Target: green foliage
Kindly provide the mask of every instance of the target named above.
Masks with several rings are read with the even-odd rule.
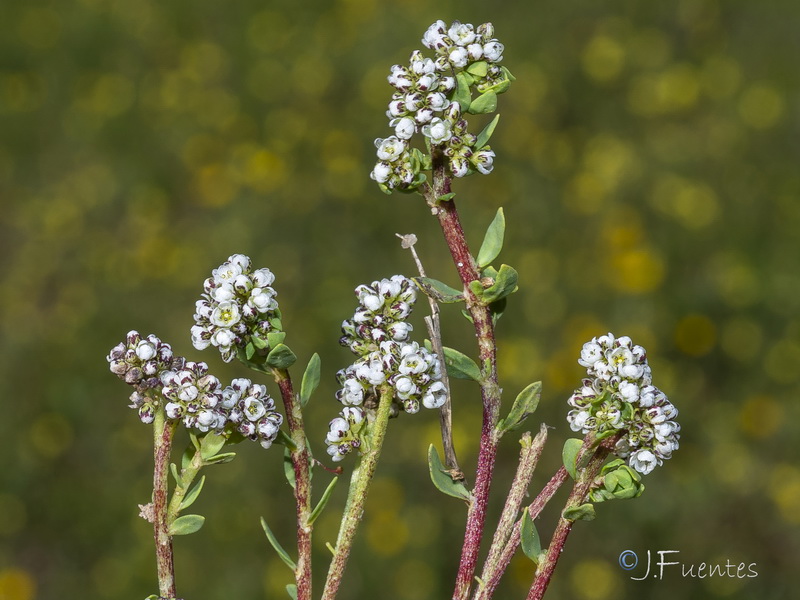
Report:
[[[196,532],[201,529],[205,521],[205,517],[194,514],[180,516],[174,521],[169,528],[169,534],[173,536],[188,535]]]
[[[431,480],[436,488],[444,494],[464,500],[468,502],[470,499],[470,494],[462,482],[453,479],[443,464],[434,445],[430,444],[428,452],[428,463]]]
[[[314,353],[310,359],[302,378],[300,394],[300,402],[302,407],[306,406],[311,396],[319,385],[320,379],[321,360],[318,354]]]
[[[526,506],[523,512],[520,536],[520,543],[524,554],[532,561],[536,564],[540,563],[542,551],[540,538],[534,522],[528,511]]]
[[[542,386],[541,382],[536,382],[530,384],[518,394],[507,417],[499,421],[498,426],[498,430],[502,433],[518,429],[530,415],[536,411],[541,397],[541,392]]]
[[[570,476],[573,480],[577,479],[576,471],[577,469],[577,458],[583,444],[583,440],[575,438],[570,438],[565,441],[562,452],[562,460],[563,464]]]
[[[261,525],[270,544],[276,552],[281,560],[293,571],[297,570],[295,562],[291,559],[286,551],[279,542],[263,517],[260,520]]]
[[[480,369],[475,362],[464,354],[454,349],[447,347],[443,347],[447,372],[450,377],[461,379],[469,379],[480,382],[482,378]]]
[[[488,228],[476,259],[479,268],[484,268],[490,265],[499,254],[502,249],[505,231],[505,218],[502,206],[497,210],[497,214]]]

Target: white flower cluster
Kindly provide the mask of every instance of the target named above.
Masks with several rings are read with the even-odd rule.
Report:
[[[167,402],[164,408],[168,420],[182,420],[185,427],[203,432],[223,430],[227,421],[227,413],[221,404],[222,398],[222,385],[216,377],[208,373],[207,363],[186,362],[182,369],[162,373],[161,379],[163,386],[161,392]]]
[[[449,28],[440,20],[430,26],[423,36],[422,43],[437,54],[435,58],[425,57],[419,49],[412,52],[408,66],[392,65],[388,81],[395,90],[386,113],[394,133],[392,137],[375,139],[378,161],[370,175],[384,190],[401,189],[412,189],[421,183],[420,171],[424,169],[421,154],[411,148],[410,141],[415,133],[421,132],[432,145],[441,147],[447,157],[450,171],[456,177],[462,177],[475,170],[487,175],[493,168],[494,153],[489,146],[476,148],[477,137],[467,132],[467,122],[461,116],[469,107],[452,100],[457,88],[457,74],[480,62],[483,68],[469,70],[469,82],[480,93],[493,89],[500,93],[506,89],[510,81],[509,73],[497,64],[502,60],[503,44],[493,38],[495,28],[488,22],[474,29],[473,25],[454,21]]]
[[[211,431],[222,433],[227,429],[236,431],[267,448],[272,444],[283,421],[282,415],[276,411],[275,404],[263,385],[253,384],[247,379],[234,379],[230,386],[223,389],[218,378],[208,373],[207,363],[188,362],[182,357],[174,356],[170,346],[151,334],[144,338],[135,330],[126,335],[126,341],[115,346],[107,357],[111,371],[135,388],[130,398],[132,408],[136,409],[143,423],[153,423],[156,411],[162,404],[166,418],[171,421],[180,420],[185,427],[204,433]]]
[[[203,298],[196,302],[195,324],[191,329],[192,344],[200,351],[210,346],[218,348],[224,361],[229,362],[235,357],[237,349],[246,346],[252,336],[264,337],[273,327],[270,321],[277,316],[278,303],[275,298],[276,292],[271,286],[274,281],[274,275],[269,269],[263,268],[252,271],[250,258],[241,254],[234,254],[223,264],[212,272],[212,277],[205,280]]]
[[[277,436],[280,427],[283,422],[283,417],[276,409],[274,401],[268,393],[264,385],[252,383],[250,379],[240,378],[234,380],[222,393],[222,405],[228,412],[228,420],[237,431],[247,438],[260,443],[262,447],[269,448]]]
[[[138,411],[140,419],[145,423],[153,423],[155,405],[152,396],[152,390],[160,391],[162,374],[173,369],[181,369],[186,361],[183,357],[174,356],[171,346],[163,342],[154,335],[142,336],[136,331],[131,331],[126,335],[126,340],[112,348],[107,358],[111,371],[135,389],[131,396],[131,407]]]
[[[582,387],[574,392],[568,403],[572,408],[567,417],[570,427],[585,434],[594,431],[600,434],[607,432],[624,430],[625,434],[616,445],[615,455],[626,459],[631,467],[643,474],[647,474],[671,457],[673,451],[678,449],[680,426],[675,420],[679,412],[668,400],[665,394],[652,385],[651,370],[643,347],[636,345],[627,337],[616,338],[611,333],[593,339],[584,345],[578,363],[587,368],[588,378],[584,379]]]
[[[342,388],[336,392],[336,397],[346,408],[331,422],[327,438],[328,452],[335,460],[340,460],[353,449],[361,446],[358,436],[362,431],[362,423],[373,417],[378,397],[377,387],[386,384],[393,388],[393,415],[403,411],[412,414],[418,412],[421,404],[427,408],[440,408],[446,400],[446,391],[441,378],[441,367],[437,356],[415,342],[408,341],[413,326],[405,322],[416,299],[414,284],[408,279],[400,275],[358,287],[355,291],[360,304],[352,319],[343,322],[342,328],[344,335],[339,342],[351,349],[359,358],[351,365],[337,373],[337,379]]]

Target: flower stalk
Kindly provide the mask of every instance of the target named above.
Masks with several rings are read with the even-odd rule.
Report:
[[[163,408],[159,407],[155,412],[153,425],[154,429],[154,462],[153,507],[152,519],[154,530],[154,538],[156,549],[157,571],[160,597],[171,598],[176,597],[176,586],[175,582],[172,537],[169,532],[168,501],[168,480],[172,440],[177,423],[167,420]]]
[[[387,384],[380,387],[380,398],[375,420],[372,424],[372,433],[369,439],[369,446],[363,454],[359,465],[353,472],[333,558],[331,562],[321,600],[333,600],[336,596],[348,560],[355,534],[362,517],[369,486],[373,477],[382,448],[392,407],[393,391]]]
[[[302,411],[299,400],[294,392],[291,378],[287,370],[273,368],[272,373],[279,387],[286,414],[286,420],[294,447],[289,450],[295,478],[294,494],[296,507],[298,559],[296,563],[295,577],[297,588],[297,600],[310,600],[312,589],[312,525],[308,522],[312,511],[311,502],[310,461],[307,441],[305,433]]]

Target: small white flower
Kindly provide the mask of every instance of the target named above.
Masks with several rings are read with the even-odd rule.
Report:
[[[254,422],[258,421],[266,412],[266,409],[261,401],[252,397],[247,397],[244,402],[244,415],[249,421]]]
[[[466,66],[469,58],[469,54],[466,48],[462,47],[456,47],[449,53],[448,58],[449,62],[456,68],[462,68]]]
[[[472,43],[467,46],[467,49],[470,60],[475,61],[480,60],[483,55],[483,46],[479,43]]]
[[[210,342],[216,347],[225,348],[232,346],[236,340],[235,334],[229,329],[222,328],[216,330],[212,335]]]
[[[272,290],[269,288],[265,289],[256,287],[252,290],[248,299],[248,304],[257,309],[259,313],[264,313],[275,308],[277,304],[272,295]]]
[[[441,144],[449,140],[452,136],[451,126],[449,122],[437,117],[431,120],[430,124],[424,126],[422,129],[423,134],[430,139],[432,144]]]
[[[472,24],[463,24],[459,21],[454,21],[447,32],[449,37],[453,40],[454,43],[460,46],[466,46],[470,44],[474,41],[476,36]]]
[[[178,403],[170,402],[165,405],[165,410],[166,414],[169,419],[177,419],[181,417],[183,413],[183,407]]]
[[[444,94],[440,92],[430,92],[426,97],[426,102],[432,110],[439,112],[444,110],[449,107],[450,102]]]
[[[407,145],[405,141],[399,139],[395,136],[384,139],[379,138],[375,140],[375,144],[378,149],[377,154],[378,158],[382,161],[392,162],[398,159],[406,149]]]
[[[589,368],[593,367],[595,363],[603,358],[602,350],[599,344],[593,342],[589,342],[583,345],[581,353],[581,357],[578,361],[579,365]]]
[[[407,140],[411,138],[416,131],[416,124],[413,118],[408,117],[404,117],[399,120],[395,126],[395,133],[398,138],[402,140]]]
[[[658,464],[658,459],[654,453],[646,449],[641,449],[632,454],[629,458],[629,463],[632,468],[645,475],[650,473]]]
[[[444,43],[443,37],[444,38],[446,29],[446,25],[443,20],[438,20],[427,29],[421,40],[424,46],[430,49],[436,49],[439,45]]]
[[[469,164],[468,160],[462,157],[454,157],[450,162],[450,166],[453,173],[455,177],[463,177],[467,175],[469,168]]]
[[[155,357],[157,353],[155,345],[149,341],[142,340],[136,345],[135,353],[138,358],[143,361],[148,361]]]
[[[491,149],[485,148],[474,153],[471,160],[479,172],[485,175],[489,174],[493,169],[493,161],[495,157],[495,153]]]
[[[492,62],[497,62],[501,61],[503,57],[502,54],[504,50],[504,45],[498,41],[494,40],[489,42],[483,46],[483,51],[484,57],[487,61]]]
[[[209,320],[214,325],[221,327],[231,327],[240,321],[241,315],[239,305],[233,302],[222,302],[214,308]]]

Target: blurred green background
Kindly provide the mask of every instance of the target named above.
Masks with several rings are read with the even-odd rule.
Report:
[[[797,593],[800,552],[800,466],[798,462],[800,354],[800,203],[798,70],[800,5],[789,1],[557,2],[457,2],[297,1],[4,0],[0,6],[0,328],[3,466],[0,478],[0,599],[13,600],[65,598],[140,599],[156,590],[151,530],[136,514],[151,490],[151,433],[125,405],[129,390],[108,371],[104,355],[131,329],[155,333],[191,359],[206,360],[222,381],[249,373],[191,348],[188,331],[203,279],[231,253],[242,252],[275,272],[289,343],[300,358],[295,378],[314,350],[323,357],[323,382],[311,405],[310,434],[321,457],[327,422],[338,411],[333,374],[353,357],[337,344],[341,320],[353,314],[355,285],[399,272],[413,274],[413,263],[393,234],[415,232],[428,273],[452,284],[458,281],[435,223],[418,196],[383,196],[367,176],[374,162],[373,138],[387,136],[388,68],[406,59],[433,20],[492,21],[517,82],[500,100],[495,172],[456,183],[465,230],[475,249],[499,205],[509,218],[503,261],[519,269],[521,286],[498,328],[501,375],[507,401],[532,380],[544,381],[544,398],[531,426],[553,425],[534,493],[557,467],[567,428],[565,400],[582,377],[576,361],[583,341],[611,330],[647,347],[656,382],[681,410],[682,446],[671,461],[648,477],[643,498],[600,505],[596,521],[575,526],[548,596],[584,600],[688,598],[783,599]],[[437,494],[428,479],[424,450],[437,435],[436,414],[425,412],[393,422],[341,597],[419,600],[449,597],[466,514],[456,500]],[[283,598],[291,574],[268,547],[257,521],[263,514],[287,547],[292,547],[291,494],[281,472],[280,450],[265,451],[252,444],[230,466],[210,468],[205,492],[193,508],[209,517],[200,533],[176,541],[178,590],[186,599]],[[756,578],[682,578],[679,567],[667,568],[663,580],[632,581],[616,560],[622,550],[678,550],[681,563],[755,563]],[[467,472],[473,472],[480,416],[476,388],[465,383],[454,388],[458,450]],[[317,575],[323,577],[345,490],[341,485],[315,532]],[[471,330],[452,305],[444,307],[444,343],[474,353]],[[523,598],[533,574],[525,558],[513,562],[498,598]],[[503,441],[490,524],[513,472],[518,445]],[[538,527],[548,539],[563,496],[558,497]],[[329,477],[316,473],[317,494]]]

